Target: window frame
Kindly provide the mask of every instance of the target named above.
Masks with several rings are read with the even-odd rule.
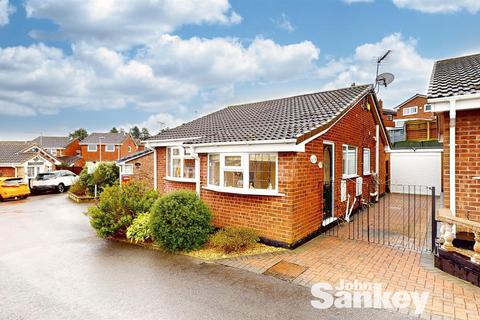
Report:
[[[430,104],[425,104],[424,107],[424,112],[432,112],[432,105]],[[429,109],[430,110],[427,110],[427,106]]]
[[[115,144],[106,144],[104,145],[105,147],[105,152],[115,152]],[[110,150],[106,147],[110,147],[113,146],[113,150]]]
[[[407,106],[409,107],[405,107],[402,111],[402,115],[405,116],[413,115],[418,113],[418,106]],[[406,110],[414,110],[413,112],[411,111],[406,112],[408,111]]]
[[[123,166],[123,170],[122,174],[129,175],[133,175],[134,171],[133,172],[134,168],[134,165],[130,164],[124,164]],[[126,168],[131,168],[131,172],[127,172]]]
[[[353,145],[343,144],[342,147],[342,177],[343,179],[354,178],[358,177],[358,147]],[[349,148],[353,148],[355,151],[355,173],[349,173],[348,170],[349,166],[348,153]],[[345,159],[345,165],[343,160],[345,149],[346,147],[347,149],[347,155]]]
[[[370,148],[363,147],[363,164],[362,162],[363,169],[363,174],[364,176],[369,175],[371,175],[371,152]],[[366,166],[367,162],[365,158],[366,154],[366,151],[368,151],[368,166],[366,170]]]
[[[196,169],[196,165],[194,172],[195,178],[184,178],[184,165],[185,159],[198,161],[191,155],[186,155],[184,151],[186,147],[176,146],[171,147],[167,147],[166,150],[165,160],[166,166],[166,174],[165,178],[168,180],[172,180],[188,182],[195,182],[198,175],[199,174]],[[174,160],[180,160],[180,175],[181,176],[177,177],[173,175],[173,164]],[[174,155],[173,152],[174,149],[179,151],[179,155]]]
[[[98,146],[95,144],[88,144],[87,147],[87,152],[97,152],[98,150]],[[94,147],[94,150],[91,149],[91,147]]]
[[[233,153],[225,152],[213,152],[208,154],[207,173],[207,186],[203,188],[221,192],[244,194],[261,195],[283,196],[284,195],[278,192],[278,178],[279,174],[278,169],[278,163],[279,159],[278,152],[237,152]],[[275,155],[275,186],[271,189],[263,189],[249,188],[250,169],[249,158],[251,154],[268,154]],[[220,164],[219,185],[210,184],[210,178],[211,174],[210,169],[210,154],[218,154]],[[226,187],[225,185],[224,172],[242,172],[243,176],[243,185],[241,188],[235,187]],[[241,166],[225,166],[225,157],[229,156],[241,156]]]

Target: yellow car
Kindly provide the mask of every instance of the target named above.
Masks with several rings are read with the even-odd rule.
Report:
[[[0,177],[0,201],[7,199],[24,199],[30,195],[30,190],[28,185],[23,178],[7,177]]]

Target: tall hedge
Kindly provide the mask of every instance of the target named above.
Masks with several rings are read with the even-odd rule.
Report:
[[[153,240],[165,248],[173,252],[194,250],[202,246],[208,240],[209,234],[213,231],[212,222],[212,216],[210,210],[204,203],[195,193],[186,191],[176,191],[159,198],[151,208],[150,228]]]

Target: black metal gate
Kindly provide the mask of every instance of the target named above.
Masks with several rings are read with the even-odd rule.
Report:
[[[337,219],[326,227],[325,235],[354,240],[358,240],[421,252],[430,252],[435,248],[434,241],[436,237],[436,228],[435,213],[439,202],[436,196],[434,187],[420,186],[407,186],[391,185],[380,187],[380,190],[395,190],[395,194],[385,192],[377,198],[374,194],[367,200],[359,196],[349,217],[347,209],[342,212],[336,212]],[[372,186],[367,186],[368,191]],[[353,200],[349,199],[350,204]]]

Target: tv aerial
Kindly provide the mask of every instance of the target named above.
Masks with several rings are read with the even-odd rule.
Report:
[[[379,89],[380,85],[386,87],[393,82],[395,78],[393,74],[391,73],[383,73],[379,75],[379,69],[382,62],[386,60],[388,56],[392,53],[392,50],[387,50],[385,54],[384,54],[376,60],[376,71],[375,84],[375,88],[378,94]]]

